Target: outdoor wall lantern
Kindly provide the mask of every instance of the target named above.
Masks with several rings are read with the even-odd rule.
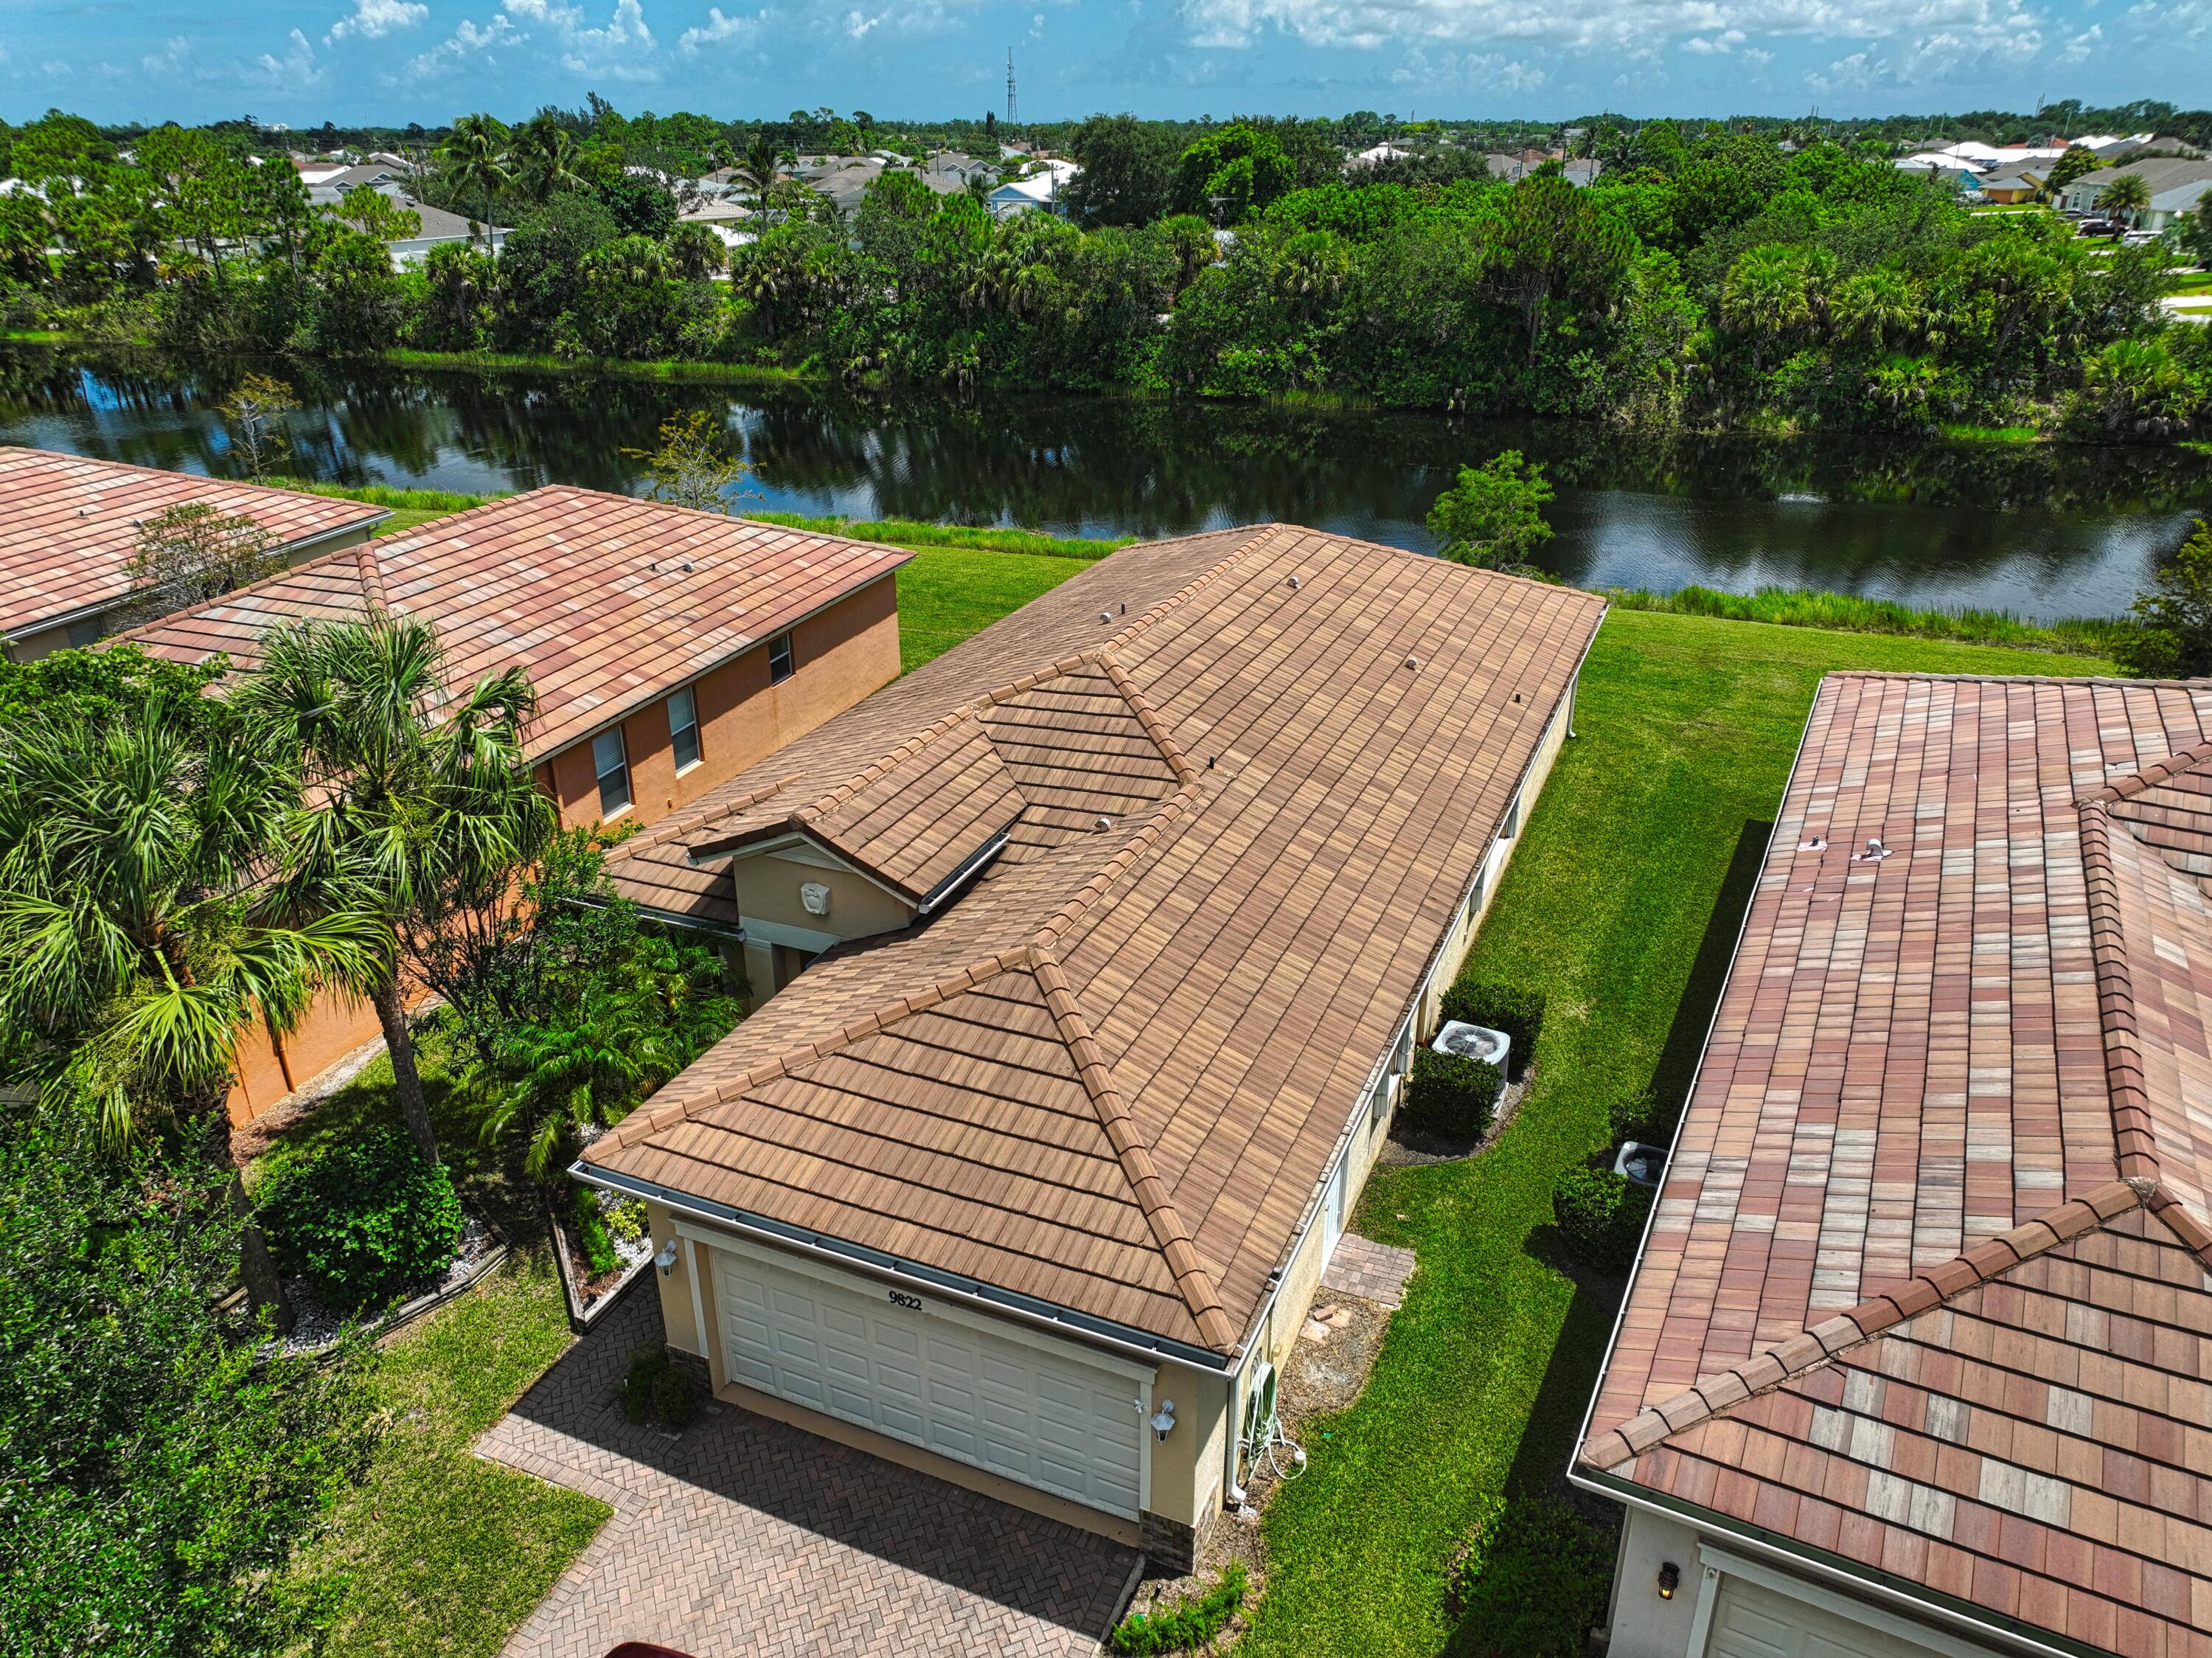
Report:
[[[1657,1587],[1660,1598],[1663,1600],[1672,1600],[1679,1586],[1680,1575],[1679,1567],[1672,1561],[1662,1564],[1657,1577]]]
[[[1150,1418],[1150,1423],[1160,1442],[1164,1442],[1175,1424],[1173,1411],[1175,1407],[1172,1399],[1162,1400],[1159,1410]]]
[[[678,1240],[672,1236],[661,1247],[655,1256],[655,1264],[665,1277],[672,1274],[678,1258]]]

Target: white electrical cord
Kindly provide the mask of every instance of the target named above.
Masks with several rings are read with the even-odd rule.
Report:
[[[1279,1417],[1271,1415],[1262,1429],[1256,1449],[1250,1440],[1239,1438],[1238,1449],[1241,1456],[1249,1465],[1255,1478],[1262,1466],[1279,1482],[1287,1483],[1305,1472],[1309,1463],[1306,1451],[1282,1429]],[[1287,1467],[1277,1453],[1286,1450],[1289,1454]]]

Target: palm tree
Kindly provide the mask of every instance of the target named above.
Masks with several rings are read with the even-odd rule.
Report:
[[[764,131],[756,131],[749,140],[736,171],[752,193],[756,214],[764,222],[768,195],[781,166],[796,159],[790,149],[777,143]]]
[[[678,223],[666,239],[667,254],[678,274],[686,281],[704,280],[725,266],[728,250],[720,236],[707,224],[696,221]]]
[[[0,1071],[38,1087],[47,1104],[89,1111],[102,1140],[117,1149],[166,1122],[196,1127],[211,1160],[231,1173],[233,1208],[245,1220],[247,1208],[233,1145],[228,1098],[240,1033],[257,1023],[279,1037],[295,1027],[321,987],[364,979],[391,954],[392,936],[378,916],[353,908],[321,909],[298,924],[287,920],[264,879],[282,822],[298,801],[299,777],[280,752],[201,707],[155,698],[137,710],[101,721],[76,710],[35,713],[15,724],[0,744]],[[246,1218],[240,1238],[243,1272],[256,1306],[274,1308],[281,1328],[291,1322],[272,1261],[259,1231]]]
[[[473,113],[458,118],[447,139],[438,148],[437,155],[441,173],[457,198],[479,208],[478,218],[489,224],[494,201],[512,181],[513,175],[507,151],[509,133],[504,125],[487,113]]]
[[[514,131],[507,159],[515,180],[532,201],[542,207],[557,193],[581,187],[585,181],[577,167],[580,152],[572,135],[543,112]]]
[[[449,914],[507,890],[518,867],[535,854],[556,826],[553,802],[537,788],[524,758],[523,733],[537,706],[526,674],[512,667],[459,692],[448,688],[441,642],[428,624],[380,612],[364,622],[284,625],[264,637],[262,666],[234,699],[247,717],[262,720],[302,758],[311,803],[290,815],[277,888],[297,911],[364,910],[379,917],[399,943],[362,981],[383,1028],[408,1129],[426,1159],[439,1160],[406,1016],[399,958],[421,960]]]
[[[1738,258],[1724,280],[1721,299],[1721,316],[1727,327],[1753,337],[1753,373],[1762,372],[1764,347],[1771,340],[1780,340],[1810,321],[1812,314],[1803,254],[1794,247],[1770,244],[1752,247]]]
[[[2140,172],[2121,171],[2101,188],[2094,201],[2095,208],[2117,219],[2124,219],[2131,227],[2138,222],[2141,213],[2150,206],[2151,192],[2147,180]]]

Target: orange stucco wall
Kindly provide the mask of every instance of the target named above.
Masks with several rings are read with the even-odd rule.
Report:
[[[899,643],[894,581],[886,577],[821,611],[793,629],[795,672],[781,684],[770,684],[767,641],[691,682],[701,727],[702,759],[679,776],[673,765],[666,701],[653,701],[622,722],[631,775],[632,805],[622,818],[645,825],[683,806],[848,707],[899,674]],[[589,739],[571,745],[540,765],[540,779],[561,804],[563,824],[574,827],[599,821],[601,813]]]
[[[653,702],[623,722],[632,777],[633,805],[623,819],[647,825],[828,720],[899,674],[900,657],[895,582],[888,576],[826,608],[793,629],[796,667],[790,679],[770,685],[767,641],[692,682],[701,727],[702,759],[679,776],[673,765],[665,702]],[[365,1002],[332,996],[319,1000],[281,1049],[262,1031],[241,1040],[229,1107],[234,1124],[242,1125],[379,1033],[374,1009]],[[571,746],[538,765],[539,781],[560,803],[563,825],[582,826],[599,820],[598,791],[589,740]]]

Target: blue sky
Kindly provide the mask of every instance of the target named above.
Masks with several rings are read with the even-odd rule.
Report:
[[[2094,105],[2154,96],[2193,107],[2212,100],[2212,0],[0,0],[0,115],[18,121],[54,105],[104,119],[198,120],[251,113],[267,122],[439,121],[478,107],[514,118],[548,101],[574,106],[594,88],[622,107],[757,117],[825,104],[889,118],[965,113],[1003,107],[1006,51],[1014,50],[1024,116],[1053,119],[1106,108],[1164,117],[1239,113],[1564,116],[1607,107],[1640,116],[1741,113],[1856,114],[2014,107],[2072,96]]]

